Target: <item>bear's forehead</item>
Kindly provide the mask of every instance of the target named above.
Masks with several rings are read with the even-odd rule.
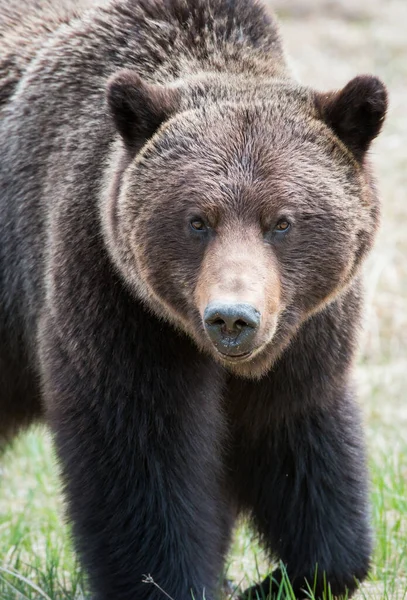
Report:
[[[214,110],[209,117],[203,112],[190,113],[176,117],[156,138],[151,152],[154,157],[154,165],[164,172],[171,172],[171,179],[181,185],[186,183],[191,186],[210,187],[214,185],[226,189],[254,187],[259,194],[264,188],[267,193],[271,187],[286,190],[297,185],[300,189],[313,188],[317,182],[322,187],[348,180],[354,166],[344,159],[343,153],[325,126],[312,117],[291,119],[279,114],[275,115],[260,111],[259,107],[232,107],[226,112],[222,106],[217,116]]]
[[[301,112],[290,107],[285,110],[275,104],[263,101],[252,105],[224,103],[182,112],[174,116],[158,133],[148,151],[169,164],[174,161],[181,167],[193,163],[207,169],[208,173],[236,170],[235,176],[250,173],[252,177],[264,177],[273,165],[273,171],[277,164],[308,163],[332,164],[338,153],[333,136],[325,125],[310,110]]]
[[[165,207],[171,206],[171,211],[196,210],[203,210],[206,215],[210,215],[215,222],[242,216],[258,222],[258,218],[270,218],[280,211],[286,213],[291,210],[295,213],[312,214],[328,211],[334,212],[335,206],[339,207],[339,213],[342,214],[344,206],[348,204],[351,197],[345,190],[346,176],[341,180],[337,170],[329,176],[321,177],[321,169],[310,160],[302,165],[292,155],[270,154],[261,169],[255,162],[258,158],[246,157],[241,152],[237,151],[229,160],[215,160],[202,155],[181,163],[178,168],[172,168],[171,163],[167,164],[165,170],[159,169],[159,177],[155,177],[147,167],[141,183],[137,174],[133,182],[134,198],[138,197],[139,189],[147,189],[151,207],[156,206],[160,212]],[[329,164],[326,172],[329,175]]]
[[[304,115],[292,110],[287,111],[277,110],[275,104],[233,105],[228,103],[197,110],[190,110],[177,115],[163,126],[144,151],[138,165],[134,182],[135,194],[140,187],[140,179],[147,184],[156,204],[171,198],[172,203],[194,205],[210,210],[235,213],[256,211],[256,215],[293,206],[308,211],[319,211],[329,198],[338,200],[332,204],[347,204],[347,185],[356,179],[353,163],[349,163],[326,126],[310,111]]]

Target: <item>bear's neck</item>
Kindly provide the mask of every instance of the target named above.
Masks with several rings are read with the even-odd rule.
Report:
[[[262,3],[255,0],[127,0],[123,2],[113,0],[111,7],[120,12],[120,20],[123,25],[123,11],[125,11],[129,27],[129,34],[138,38],[140,68],[145,74],[159,83],[200,74],[204,72],[284,78],[289,78],[288,70],[275,18]]]

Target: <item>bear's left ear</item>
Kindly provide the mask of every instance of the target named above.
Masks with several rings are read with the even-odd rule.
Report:
[[[107,86],[107,99],[109,108],[117,129],[128,148],[136,148],[154,134],[161,124],[175,112],[179,105],[179,90],[145,82],[135,71],[128,69],[123,69],[109,79]]]
[[[327,124],[352,152],[358,160],[362,160],[372,141],[379,133],[385,117],[388,102],[386,89],[384,85],[378,78],[371,76],[359,76],[352,79],[340,92],[332,92],[327,94],[317,93],[315,98],[317,107],[322,118]]]

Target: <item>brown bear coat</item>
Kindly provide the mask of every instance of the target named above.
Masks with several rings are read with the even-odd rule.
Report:
[[[74,538],[96,600],[162,599],[160,588],[142,583],[147,573],[175,600],[215,596],[235,519],[240,511],[249,515],[267,550],[285,564],[297,598],[303,597],[308,583],[320,598],[327,581],[335,595],[352,592],[368,571],[371,551],[365,461],[359,414],[354,398],[351,370],[361,315],[360,266],[373,241],[380,208],[365,153],[378,133],[386,111],[386,90],[376,77],[358,76],[339,92],[319,93],[297,83],[288,70],[274,17],[257,0],[111,0],[91,10],[67,1],[56,13],[49,1],[10,3],[0,28],[0,439],[5,442],[35,419],[45,419],[54,434]],[[280,571],[262,583],[265,593],[279,584]]]

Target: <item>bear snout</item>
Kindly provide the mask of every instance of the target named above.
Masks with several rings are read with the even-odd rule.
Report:
[[[249,356],[255,348],[255,341],[260,326],[261,314],[255,307],[247,303],[236,303],[210,302],[204,312],[204,327],[210,339],[219,353],[230,359],[245,358]]]

